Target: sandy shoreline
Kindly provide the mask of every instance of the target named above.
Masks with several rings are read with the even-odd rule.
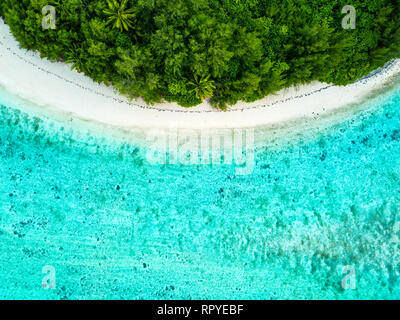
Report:
[[[286,121],[291,121],[332,112],[350,104],[360,101],[374,90],[378,89],[395,75],[400,73],[400,59],[392,61],[384,68],[346,87],[340,87],[316,82],[312,84],[286,89],[253,103],[238,103],[227,112],[218,111],[206,103],[190,109],[185,109],[173,103],[165,103],[149,106],[141,101],[130,101],[126,98],[115,93],[113,89],[93,82],[90,78],[71,70],[69,66],[62,63],[53,63],[39,57],[38,53],[30,52],[19,48],[18,44],[11,34],[7,25],[0,18],[0,86],[8,92],[44,108],[50,108],[63,113],[69,116],[105,124],[125,129],[136,128],[187,128],[198,129],[254,127],[276,125]]]

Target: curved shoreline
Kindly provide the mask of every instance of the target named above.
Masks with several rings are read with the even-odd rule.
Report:
[[[380,88],[400,71],[400,59],[393,60],[383,68],[378,70],[348,86],[342,87],[315,82],[311,84],[286,89],[253,103],[239,102],[225,112],[214,109],[207,103],[186,110],[174,103],[160,103],[150,106],[142,102],[133,103],[126,98],[114,92],[113,88],[93,82],[90,78],[71,70],[67,64],[50,62],[46,59],[41,59],[38,53],[20,49],[16,41],[11,34],[7,25],[0,19],[0,86],[12,94],[45,108],[49,108],[80,119],[101,123],[124,129],[151,128],[180,128],[201,129],[234,128],[269,126],[330,113],[351,104],[359,102],[373,91]]]

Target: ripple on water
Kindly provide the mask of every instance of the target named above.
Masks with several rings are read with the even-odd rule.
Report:
[[[272,298],[400,298],[399,270],[400,190],[400,90],[380,98],[374,107],[337,123],[295,143],[275,144],[274,148],[264,145],[256,150],[256,165],[252,175],[235,177],[232,166],[152,166],[145,159],[146,147],[92,135],[89,130],[77,129],[64,123],[33,116],[2,105],[0,111],[0,264],[0,298],[168,298]],[[56,290],[42,290],[42,268],[45,264],[56,267],[57,285]],[[343,290],[342,285],[342,266],[355,266],[357,290]]]

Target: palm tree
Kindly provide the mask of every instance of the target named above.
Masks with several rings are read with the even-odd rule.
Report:
[[[209,76],[203,78],[202,76],[199,80],[199,76],[195,76],[195,81],[192,81],[187,84],[193,88],[188,92],[195,92],[197,98],[198,98],[202,101],[207,98],[209,98],[213,96],[214,90],[216,88],[213,80],[209,80]]]
[[[65,62],[68,63],[72,64],[71,69],[71,70],[75,68],[78,72],[82,72],[82,70],[84,66],[84,64],[81,58],[81,49],[74,44],[67,53]]]
[[[108,19],[107,24],[113,24],[113,28],[117,28],[121,31],[128,31],[132,26],[132,19],[135,17],[134,10],[131,8],[128,9],[126,8],[128,0],[124,0],[120,3],[116,0],[107,0],[108,8],[103,11],[107,16],[108,14]]]

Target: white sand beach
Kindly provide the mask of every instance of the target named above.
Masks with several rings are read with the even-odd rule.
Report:
[[[7,25],[0,19],[0,87],[15,96],[29,101],[42,108],[50,108],[69,116],[127,129],[142,128],[183,128],[200,129],[253,127],[275,125],[283,122],[325,114],[360,101],[373,91],[389,81],[400,72],[400,58],[391,62],[385,67],[353,84],[343,87],[335,86],[317,82],[310,84],[286,89],[253,103],[238,103],[225,112],[219,111],[207,103],[189,109],[183,108],[174,103],[162,103],[149,106],[140,100],[131,102],[126,98],[116,93],[113,88],[98,84],[82,74],[70,70],[70,66],[63,63],[56,63],[40,58],[39,54],[21,49],[11,34]]]

